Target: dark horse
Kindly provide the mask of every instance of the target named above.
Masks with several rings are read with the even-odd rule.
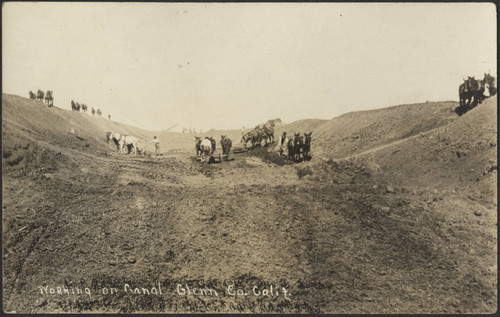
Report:
[[[71,101],[71,105],[72,111],[80,111],[80,105],[77,101],[76,104],[72,99]]]
[[[196,156],[200,156],[202,151],[201,150],[201,145],[202,139],[199,137],[194,136],[195,138],[195,144]]]
[[[53,91],[48,90],[45,95],[45,100],[46,104],[50,107],[51,106],[53,106]]]
[[[465,112],[469,110],[474,107],[483,100],[483,95],[485,90],[484,81],[477,81],[474,77],[470,77],[466,80],[459,86],[460,109]]]
[[[207,138],[209,139],[211,143],[211,148],[210,155],[212,158],[214,151],[215,153],[216,146],[216,142],[214,138],[212,137]]]
[[[309,160],[310,158],[310,152],[311,140],[311,136],[312,132],[308,133],[304,133],[305,141],[304,140],[303,150],[303,154],[304,160]]]
[[[288,142],[287,149],[288,147],[288,158],[296,162],[300,161],[301,155],[302,154],[303,156],[303,151],[304,143],[303,136],[300,135],[300,133],[295,133],[294,136],[295,136],[292,140],[292,137]]]
[[[221,135],[221,139],[220,144],[221,142],[223,152],[223,156],[225,160],[228,160],[229,155],[231,147],[232,147],[232,142],[227,136]]]
[[[300,161],[301,157],[301,153],[303,158],[303,149],[304,143],[303,136],[300,135],[300,133],[296,133],[295,135],[294,142],[294,148],[296,159],[296,161]]]
[[[469,106],[472,98],[472,95],[470,91],[469,84],[469,79],[466,79],[459,87],[459,92],[460,104],[460,108],[464,108]]]
[[[287,147],[288,151],[288,159],[293,161],[295,158],[295,157],[294,139],[290,138],[288,141]]]
[[[30,100],[31,99],[36,99],[37,98],[36,94],[31,91],[29,91]]]
[[[43,101],[44,99],[44,92],[42,90],[38,89],[37,94],[37,100],[39,100]]]

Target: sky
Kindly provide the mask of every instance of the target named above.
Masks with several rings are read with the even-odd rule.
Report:
[[[99,109],[113,120],[156,131],[178,125],[171,131],[178,131],[181,127],[201,129],[237,129],[254,126],[279,117],[285,122],[311,118],[330,119],[347,112],[429,101],[458,100],[458,87],[464,77],[473,75],[481,79],[486,71],[496,77],[497,61],[496,7],[491,3],[221,3],[93,3],[8,2],[2,6],[2,92],[28,97],[29,90],[53,90],[55,107],[70,109],[71,99]]]

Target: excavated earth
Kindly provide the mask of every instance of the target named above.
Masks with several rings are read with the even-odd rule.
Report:
[[[105,142],[105,130],[132,129],[107,120],[55,108],[12,95],[2,95],[2,216],[3,308],[5,312],[32,313],[116,312],[331,313],[494,313],[497,309],[497,158],[496,97],[487,100],[459,118],[453,111],[456,103],[433,103],[351,114],[328,121],[315,120],[276,127],[278,132],[313,131],[313,156],[310,161],[293,164],[276,154],[274,145],[231,155],[231,160],[205,166],[193,159],[193,136],[163,135],[162,156],[120,155],[112,145]],[[154,133],[137,129],[134,134],[147,139]],[[414,118],[405,114],[412,111],[419,115]]]

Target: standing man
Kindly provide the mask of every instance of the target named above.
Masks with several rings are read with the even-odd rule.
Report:
[[[286,147],[288,142],[287,141],[286,132],[283,132],[279,139],[279,148],[280,156],[283,155],[284,149],[284,147]]]
[[[159,140],[156,135],[155,137],[154,135],[153,141],[152,141],[155,145],[155,156],[158,156],[160,151],[160,147]]]

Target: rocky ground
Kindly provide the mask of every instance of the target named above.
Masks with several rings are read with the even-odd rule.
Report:
[[[65,312],[212,312],[353,313],[492,313],[497,310],[496,99],[484,103],[464,116],[436,120],[433,125],[420,124],[422,131],[407,132],[369,146],[370,132],[344,142],[360,142],[352,150],[328,149],[308,162],[292,164],[276,155],[270,147],[232,155],[233,160],[206,166],[192,159],[192,151],[177,144],[165,149],[161,157],[120,155],[101,139],[102,131],[68,132],[70,125],[55,131],[34,118],[19,117],[20,112],[30,113],[18,99],[3,95],[2,143],[3,307],[5,312],[32,313]],[[44,116],[69,116],[78,131],[80,118],[56,109],[36,108]],[[316,121],[306,127],[321,127],[324,123]],[[420,109],[418,121],[425,117]]]

